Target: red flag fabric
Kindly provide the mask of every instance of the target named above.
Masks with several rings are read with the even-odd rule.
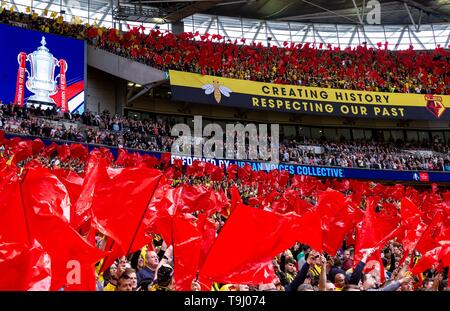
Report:
[[[82,265],[80,269],[79,280],[81,282],[75,282],[68,284],[64,287],[64,291],[96,291],[97,278],[96,277],[95,267],[92,265]]]
[[[70,223],[71,207],[70,197],[67,190],[63,183],[53,174],[46,168],[36,168],[34,169],[29,169],[25,177],[25,182],[22,189],[27,191],[25,192],[33,197],[28,200],[32,200],[33,204],[32,206],[35,213],[40,214],[47,214],[56,215],[60,217],[64,217]]]
[[[439,255],[443,247],[439,246],[434,248],[433,248],[424,253],[422,257],[419,260],[414,266],[412,270],[412,273],[416,275],[419,274],[429,268],[434,264],[438,263],[439,259]]]
[[[338,210],[338,212],[333,219],[328,225],[329,230],[323,231],[323,247],[326,252],[330,255],[335,255],[340,247],[341,247],[345,237],[347,235],[354,229],[357,223],[361,221],[363,217],[363,213],[359,207],[354,206],[350,200],[346,200],[344,207]]]
[[[198,270],[202,266],[208,254],[210,249],[214,242],[216,238],[216,226],[215,222],[211,219],[204,213],[203,213],[198,216],[197,227],[202,237],[201,242],[200,258],[198,264]]]
[[[416,248],[420,253],[424,254],[429,251],[439,246],[439,236],[444,232],[443,227],[442,219],[443,217],[441,213],[435,215],[432,221],[427,227],[416,246]]]
[[[73,158],[77,158],[81,160],[82,161],[86,161],[88,158],[88,148],[85,146],[84,145],[75,143],[76,144],[71,144],[69,145],[70,151],[70,156]]]
[[[131,250],[132,245],[151,199],[157,187],[162,175],[160,171],[155,170],[142,167],[138,168],[107,168],[103,165],[93,177],[95,179],[89,188],[84,188],[77,203],[78,203],[84,194],[90,196],[90,200],[82,200],[90,205],[93,218],[93,222],[98,230],[113,239],[120,247],[121,251],[121,255],[127,255]]]
[[[174,264],[174,270],[175,290],[182,290],[187,291],[191,290],[191,283],[196,278],[199,260],[200,261],[202,237],[194,222],[196,218],[188,214],[181,214],[174,217],[173,222],[173,242]]]
[[[23,182],[22,189],[23,200],[30,229],[31,235],[36,238],[50,256],[52,273],[51,290],[55,290],[59,289],[63,286],[73,284],[81,284],[85,278],[81,273],[81,267],[89,266],[93,267],[94,264],[106,255],[91,245],[69,226],[67,219],[59,205],[63,205],[63,201],[68,195],[63,185],[58,184],[59,180],[47,172],[40,170],[29,170]],[[42,186],[46,184],[46,190],[42,195]]]
[[[351,229],[351,218],[348,214],[354,211],[347,208],[348,205],[343,194],[334,190],[328,189],[328,190],[319,194],[318,197],[317,211],[320,216],[324,248],[330,255],[334,255],[339,247],[342,243],[346,233]]]
[[[77,216],[75,212],[75,204],[81,194],[82,188],[84,182],[84,178],[76,173],[72,171],[63,171],[53,170],[53,171],[60,181],[65,187],[69,196],[71,204],[70,215],[70,221],[71,225],[77,223]]]
[[[323,239],[322,234],[320,234],[322,224],[320,216],[317,210],[315,210],[302,214],[304,215],[299,216],[295,214],[290,214],[289,217],[291,218],[290,225],[288,236],[292,236],[294,238],[294,242],[297,241],[306,244],[316,251],[320,252],[322,251]]]
[[[130,252],[134,252],[142,247],[142,245],[151,244],[152,239],[151,232],[156,233],[163,234],[154,229],[155,223],[159,218],[159,214],[155,205],[157,205],[161,200],[165,198],[167,190],[170,189],[170,185],[165,184],[165,180],[163,176],[160,180],[159,185],[156,189],[154,194],[150,201],[150,203],[147,208],[144,216],[137,230]],[[172,243],[165,242],[169,245]]]
[[[376,251],[382,248],[386,242],[394,235],[399,223],[387,221],[374,211],[379,200],[372,198],[368,198],[363,220],[361,228],[357,231],[357,235],[355,251],[355,263],[358,263],[361,259],[365,251],[372,248]]]
[[[401,201],[401,208],[400,213],[402,221],[402,225],[407,228],[415,228],[421,222],[422,214],[422,213],[418,208],[411,200],[407,198],[403,198]]]
[[[92,217],[92,199],[93,201],[92,193],[95,189],[97,181],[99,177],[100,172],[104,172],[109,161],[109,155],[110,153],[108,149],[109,154],[101,151],[102,150],[94,150],[90,155],[87,163],[85,167],[85,175],[82,188],[74,207],[72,215],[73,219],[71,220],[71,224],[74,228],[78,228]]]
[[[37,241],[34,239],[30,246],[18,243],[6,243],[0,242],[0,291],[49,291],[51,282],[51,274],[50,259],[48,255]]]
[[[29,230],[24,209],[22,204],[21,197],[20,183],[19,179],[14,171],[4,172],[0,171],[0,244],[5,243],[31,246],[32,238],[29,234]]]
[[[57,147],[58,153],[58,157],[63,161],[65,161],[69,156],[70,158],[71,152],[69,146],[65,144],[61,145],[58,145]]]
[[[207,257],[200,271],[199,275],[212,281],[226,283],[234,283],[257,284],[263,283],[268,281],[261,274],[249,276],[248,279],[241,278],[247,271],[260,268],[262,264],[271,260],[275,255],[291,246],[295,243],[295,238],[289,236],[290,230],[290,218],[280,215],[240,204],[230,216],[215,242],[211,248]],[[228,256],[230,249],[233,249],[233,256]],[[242,228],[246,228],[246,232],[242,233]]]
[[[45,145],[41,139],[37,138],[32,141],[32,151],[34,155],[41,153],[44,149]]]
[[[33,155],[33,142],[30,140],[22,140],[16,141],[12,139],[10,141],[11,148],[14,155],[14,157],[13,161],[16,163],[20,162],[27,159],[29,157]]]

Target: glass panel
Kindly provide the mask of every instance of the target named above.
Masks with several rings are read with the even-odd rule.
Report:
[[[445,133],[445,138],[448,143],[450,140],[450,131],[445,131],[444,135]]]
[[[320,139],[323,135],[323,129],[321,128],[320,128],[315,127],[311,128],[311,135],[313,139]]]
[[[291,125],[286,125],[282,127],[283,129],[283,130],[284,137],[292,137],[292,138],[296,136],[296,131],[295,126]]]
[[[443,142],[445,141],[444,132],[440,131],[435,131],[431,132],[432,137],[433,141],[433,142],[437,143],[439,142]]]
[[[365,138],[364,135],[364,130],[360,129],[352,129],[353,139],[356,140],[364,139]]]
[[[391,133],[391,135],[394,141],[401,140],[403,141],[404,139],[404,135],[402,130],[392,130]]]
[[[351,138],[350,129],[346,128],[338,128],[337,131],[337,137],[339,140],[340,141],[347,140],[351,140]]]
[[[311,129],[309,127],[305,127],[299,126],[298,129],[298,136],[300,137],[311,138]]]
[[[364,130],[365,138],[367,140],[371,140],[372,138],[372,134],[373,136],[372,130]]]
[[[383,130],[383,135],[384,141],[389,142],[387,141],[391,141],[391,131],[387,130]]]
[[[420,141],[429,141],[429,132],[427,131],[420,131],[418,132],[419,140]]]
[[[408,131],[406,132],[407,136],[407,141],[414,142],[412,141],[417,142],[418,138],[417,131]]]
[[[324,131],[324,136],[325,136],[327,140],[332,141],[336,141],[338,139],[337,134],[337,132],[335,128],[325,128]]]

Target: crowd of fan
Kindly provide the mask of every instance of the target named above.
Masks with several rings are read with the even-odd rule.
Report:
[[[14,13],[4,9],[0,16],[0,22],[12,24],[87,40],[92,45],[164,70],[172,69],[233,78],[285,84],[373,91],[419,93],[450,94],[450,52],[444,47],[438,47],[432,51],[415,51],[411,48],[404,51],[391,51],[387,49],[387,43],[377,43],[378,49],[361,46],[342,49],[330,45],[298,44],[284,42],[283,47],[267,47],[259,43],[246,44],[245,39],[231,41],[219,35],[192,33],[182,33],[177,35],[157,29],[152,29],[148,35],[144,34],[143,27],[131,29],[122,33],[115,29],[108,29],[92,25],[71,24],[63,21],[61,17],[56,19],[40,17],[36,14]]]
[[[385,270],[386,284],[380,278],[380,266],[368,261],[370,253],[366,253],[358,264],[354,265],[353,249],[343,246],[336,256],[325,256],[304,245],[297,244],[274,258],[273,263],[277,277],[273,282],[256,287],[243,284],[213,284],[217,290],[270,290],[291,291],[336,290],[351,291],[355,290],[406,291],[414,290],[414,284],[421,290],[448,290],[448,267],[439,272],[434,266],[423,273],[425,280],[414,282],[407,270],[410,258],[402,265],[398,264],[403,255],[402,245],[391,241],[382,251],[382,264]],[[127,117],[112,115],[108,113],[96,114],[86,112],[81,115],[61,115],[56,111],[43,111],[38,108],[27,110],[9,105],[1,105],[0,127],[10,132],[80,142],[97,143],[110,146],[138,148],[148,150],[167,150],[173,142],[169,135],[173,120],[156,118],[149,121],[142,121]],[[319,51],[310,48],[294,49],[269,49],[259,46],[247,48],[233,44],[212,44],[208,37],[196,44],[188,38],[153,33],[147,45],[153,45],[157,37],[155,49],[163,53],[165,63],[172,63],[165,58],[171,54],[179,42],[189,43],[187,51],[203,54],[191,46],[200,46],[208,53],[216,53],[223,47],[231,47],[233,59],[249,51],[256,51],[248,60],[241,62],[247,67],[237,68],[215,68],[215,57],[203,67],[196,63],[198,55],[192,55],[193,65],[186,65],[185,69],[201,72],[205,69],[228,76],[256,79],[248,69],[255,65],[249,61],[260,57],[267,62],[274,61],[284,67],[260,71],[261,76],[279,82],[295,83],[301,80],[312,85],[318,82],[316,78],[305,81],[298,72],[287,68],[278,54],[288,52],[295,56],[313,53],[343,57],[347,66],[351,66],[352,53],[370,53],[362,49],[351,52],[329,51]],[[430,159],[407,155],[391,144],[371,144],[363,142],[348,143],[342,142],[319,142],[325,149],[325,154],[319,155],[296,148],[297,142],[315,144],[316,142],[296,139],[298,141],[284,141],[281,147],[282,160],[301,163],[359,167],[403,169],[414,169],[423,165],[428,169],[440,169],[442,160],[435,157]],[[142,256],[140,251],[128,257],[122,257],[103,276],[105,282],[98,282],[98,290],[148,290],[165,291],[173,289],[172,249],[156,238],[153,242],[155,251],[148,251]],[[126,34],[116,42],[110,30],[100,35],[98,29],[52,21],[29,15],[13,14],[3,11],[0,18],[10,20],[17,18],[21,22],[33,23],[33,28],[69,35],[80,36],[83,30],[92,32],[90,37],[111,48],[123,47],[133,56],[134,47],[125,45],[130,41]],[[38,161],[50,167],[69,168],[77,167],[79,171],[83,170],[84,162],[71,159],[61,162],[57,158],[39,155]],[[258,190],[237,180],[230,183],[226,181],[219,183],[223,189],[229,189],[231,184],[236,184],[245,204]],[[435,82],[426,81],[418,91],[448,93],[446,86],[440,88]],[[408,81],[408,75],[414,76],[407,65],[403,64],[399,55],[398,70],[395,74]],[[403,91],[410,90],[403,82],[395,81],[394,73],[388,83],[391,87],[395,85]],[[210,185],[209,175],[194,179],[197,184]],[[177,182],[182,183],[193,183],[193,179],[182,175]],[[345,85],[345,79],[341,87],[358,88],[359,81]],[[219,216],[216,220],[217,232],[223,225],[223,220]],[[191,290],[200,290],[200,284],[193,280]],[[389,52],[369,52],[376,58]],[[414,70],[422,68],[420,60],[412,59],[416,62]],[[158,49],[158,44],[166,44],[175,41],[175,46],[168,45]],[[426,55],[433,55],[425,52],[417,56],[430,60]],[[154,56],[150,64],[159,64],[158,58]],[[315,204],[313,197],[307,197],[308,202]],[[298,74],[300,78],[289,80],[291,76]],[[444,81],[444,75],[439,75],[436,79]],[[176,67],[176,59],[173,55],[172,65]],[[362,271],[371,265],[370,273]],[[109,42],[103,42],[104,36],[108,36]],[[385,73],[386,67],[376,67]],[[263,57],[258,51],[268,52]],[[144,60],[151,61],[147,53]],[[321,74],[327,70],[320,67]],[[143,40],[141,36],[132,40]],[[438,57],[432,61],[441,62]],[[186,59],[186,55],[181,55],[181,59]],[[327,86],[333,86],[329,80]],[[444,143],[444,150],[449,150]],[[285,68],[284,74],[280,69]],[[66,128],[65,123],[71,124]]]
[[[403,148],[397,147],[394,143],[360,140],[341,142],[317,141],[316,145],[323,146],[324,150],[323,154],[316,154],[311,150],[301,148],[297,147],[306,143],[312,143],[307,140],[300,144],[294,140],[287,143],[286,146],[281,146],[281,151],[282,161],[303,164],[362,168],[377,169],[400,170],[426,170],[443,171],[444,167],[450,164],[450,152],[448,148],[448,144],[443,143],[439,140],[434,141],[425,147],[419,149],[438,150],[444,153],[432,153],[432,155],[426,155],[418,153],[408,152],[407,148],[416,149],[415,147],[409,147],[409,144],[402,144]]]
[[[298,243],[275,257],[272,261],[276,277],[273,282],[256,286],[244,284],[223,284],[213,283],[212,290],[231,291],[318,291],[411,291],[415,290],[432,291],[448,290],[448,268],[440,269],[435,265],[425,271],[418,278],[410,273],[410,263],[419,261],[421,255],[416,251],[402,263],[405,253],[401,243],[393,240],[386,244],[381,253],[381,261],[371,259],[371,251],[367,251],[359,261],[355,263],[354,244],[348,236],[346,241],[335,256],[319,253],[306,245]],[[155,234],[152,245],[127,256],[120,257],[105,273],[98,275],[97,290],[112,291],[133,291],[137,290],[170,291],[174,289],[173,268],[173,250],[171,246],[166,245],[159,235]],[[172,173],[171,182],[173,187],[184,185],[200,185],[230,194],[231,187],[236,186],[244,204],[260,207],[253,202],[260,196],[264,196],[275,191],[281,199],[292,187],[295,178],[289,178],[284,185],[272,184],[268,181],[260,181],[264,187],[260,189],[254,179],[238,174],[231,178],[231,169],[220,181],[213,181],[210,175],[204,174],[198,176],[190,174],[187,170],[176,178]],[[300,199],[313,206],[318,204],[317,191],[325,191],[325,189],[334,189],[351,196],[359,187],[350,186],[346,191],[340,188],[346,183],[333,180],[318,180],[313,177],[308,179],[297,185],[301,186]],[[33,160],[55,170],[80,170],[81,177],[87,160],[81,160],[71,157],[61,160],[54,154],[49,155],[44,151],[17,164],[21,167],[25,167]],[[370,193],[382,196],[381,207],[385,203],[398,205],[403,195],[394,195],[393,187],[378,185],[372,182],[366,182]],[[215,222],[217,235],[228,219],[221,212],[217,212],[211,217]],[[160,162],[155,165],[169,175],[172,167]],[[14,157],[0,148],[0,158],[7,160]],[[96,236],[97,246],[101,249],[105,241],[101,236]],[[419,201],[423,199],[427,191],[411,190],[416,192]],[[200,290],[201,284],[193,279],[191,290]],[[441,191],[435,187],[433,196],[440,195]],[[270,209],[275,208],[274,204],[266,207]],[[121,164],[111,163],[114,167]]]
[[[354,246],[340,249],[336,256],[322,255],[308,246],[297,243],[291,248],[277,255],[272,261],[276,277],[273,282],[259,285],[213,283],[211,290],[226,291],[416,291],[448,291],[448,267],[439,272],[434,266],[422,273],[423,281],[417,282],[408,271],[409,262],[418,258],[418,253],[406,260],[404,264],[398,265],[403,255],[402,245],[391,240],[381,254],[385,281],[380,276],[380,262],[368,259],[372,252],[367,252],[355,267],[354,262]],[[137,252],[132,255],[119,258],[97,281],[97,291],[173,291],[173,267],[168,264],[172,258],[172,250],[158,237],[153,240],[155,251]],[[201,291],[201,285],[197,280],[193,280],[191,291]]]
[[[139,120],[135,118],[116,115],[111,115],[108,111],[98,114],[87,111],[82,114],[65,114],[49,109],[44,111],[39,108],[32,107],[28,109],[12,105],[1,105],[0,110],[0,127],[11,133],[30,135],[58,140],[62,140],[152,151],[170,151],[174,140],[170,133],[175,121],[169,117],[155,116],[149,120]],[[428,170],[441,171],[445,170],[445,166],[450,165],[450,151],[448,143],[439,139],[420,145],[421,149],[411,143],[400,143],[368,141],[330,141],[323,137],[319,140],[312,140],[302,137],[295,140],[286,138],[281,140],[279,158],[281,162],[301,164],[378,169],[407,170]],[[410,149],[433,150],[440,153],[424,154],[407,151]],[[314,148],[307,148],[312,145],[323,147],[323,153],[315,153]]]

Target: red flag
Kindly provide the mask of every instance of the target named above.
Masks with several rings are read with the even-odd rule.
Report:
[[[17,163],[27,159],[27,158],[32,156],[33,154],[33,142],[30,140],[21,140],[17,141],[12,139],[11,141],[10,139],[10,146],[14,155],[14,162]]]
[[[363,214],[360,208],[352,205],[350,200],[346,200],[344,207],[339,210],[332,221],[328,224],[329,230],[323,232],[323,246],[325,251],[330,255],[335,255],[339,248],[342,244],[345,237],[347,235],[355,228],[356,224],[361,221],[363,217]]]
[[[69,146],[65,144],[61,145],[58,145],[57,147],[58,153],[58,157],[63,161],[65,161],[71,154]]]
[[[194,222],[196,218],[188,214],[182,214],[174,217],[173,222],[173,241],[174,263],[174,270],[175,290],[182,290],[186,291],[191,290],[191,283],[196,278],[199,260],[200,261],[202,237]]]
[[[320,216],[317,210],[315,210],[306,213],[300,216],[294,214],[290,215],[291,219],[291,224],[289,236],[294,236],[294,242],[297,241],[306,244],[315,250],[321,252],[323,243],[322,234],[320,234],[322,225]]]
[[[82,161],[86,161],[88,158],[88,148],[85,146],[84,145],[75,143],[76,144],[71,144],[69,145],[70,151],[70,156],[73,158],[77,158],[81,160]]]
[[[414,266],[412,270],[412,273],[416,275],[419,274],[429,268],[434,264],[438,263],[440,253],[442,249],[441,245],[437,247],[433,248],[424,253],[422,257],[419,260]]]
[[[42,152],[45,146],[41,139],[37,138],[32,141],[32,151],[34,155],[38,154]]]
[[[50,290],[51,276],[50,260],[48,255],[43,249],[41,245],[35,240],[31,243],[31,247],[23,244],[0,242],[0,290],[5,291],[26,291],[30,290],[37,291],[46,291]]]
[[[66,188],[60,180],[46,168],[37,168],[35,169],[29,169],[26,176],[23,189],[28,194],[33,195],[32,200],[33,204],[32,207],[35,213],[40,214],[47,214],[56,215],[60,217],[64,217],[70,223],[71,207],[70,198]]]
[[[271,260],[275,255],[291,246],[295,243],[295,238],[289,236],[291,218],[247,206],[241,204],[237,206],[235,210],[230,216],[217,239],[211,248],[207,257],[200,271],[200,276],[217,282],[230,283],[235,283],[235,277],[239,278],[238,282],[249,284],[258,284],[266,282],[267,279],[260,275],[250,277],[244,280],[239,276],[249,270],[260,268],[262,264]],[[233,251],[234,256],[227,256],[231,248]],[[246,232],[242,233],[242,228],[246,228]]]
[[[89,266],[91,267],[104,256],[104,253],[98,250],[87,242],[75,231],[70,227],[63,210],[59,205],[64,205],[64,201],[68,196],[67,191],[64,192],[65,188],[53,175],[40,169],[38,170],[29,170],[23,182],[22,189],[23,200],[30,228],[31,236],[35,237],[42,245],[46,252],[50,255],[51,261],[52,276],[51,289],[56,290],[65,285],[76,284],[83,284],[85,276],[81,275],[82,267]],[[46,188],[45,193],[41,190],[44,184]]]
[[[157,188],[143,217],[141,223],[138,228],[130,252],[136,251],[144,245],[146,244],[150,244],[153,238],[150,233],[151,231],[162,234],[154,229],[155,222],[160,219],[155,205],[157,205],[161,200],[165,198],[167,190],[171,187],[165,183],[164,177],[162,177]],[[169,246],[171,243],[166,242]],[[166,238],[163,236],[164,240]]]
[[[228,180],[231,180],[236,179],[237,175],[237,171],[238,167],[236,164],[231,164],[227,167],[226,171],[228,178]]]
[[[328,190],[319,194],[318,197],[317,211],[320,216],[322,225],[321,226],[325,251],[329,252],[330,255],[334,255],[342,242],[346,234],[351,228],[351,219],[348,214],[351,212],[347,208],[348,205],[343,194],[334,190],[328,189]]]
[[[430,250],[435,249],[433,248],[439,247],[439,237],[445,232],[443,229],[442,214],[438,212],[435,216],[424,232],[416,246],[416,248],[420,253],[424,254]]]
[[[198,263],[198,270],[202,266],[206,258],[208,253],[216,238],[216,226],[215,222],[211,219],[204,213],[203,213],[198,216],[197,227],[199,231],[202,236],[202,241],[200,254],[200,259]]]
[[[92,215],[91,207],[93,198],[92,197],[92,191],[94,191],[100,173],[106,170],[107,163],[109,162],[109,155],[100,150],[96,149],[91,152],[87,163],[85,167],[85,175],[81,192],[76,202],[72,213],[73,219],[71,219],[71,224],[74,228],[78,228],[84,223],[90,219]],[[108,151],[112,158],[112,156],[109,150]]]
[[[417,226],[421,221],[422,213],[418,208],[411,200],[407,198],[403,198],[401,201],[401,208],[400,213],[402,221],[402,225],[406,228],[415,229]]]
[[[373,198],[368,198],[361,229],[357,230],[357,237],[355,251],[355,261],[356,263],[360,261],[365,251],[372,248],[376,251],[384,246],[385,243],[395,234],[398,225],[396,222],[388,221],[375,212],[376,205],[378,201]]]
[[[5,172],[0,171],[0,243],[8,243],[31,246],[32,238],[29,234],[29,230],[21,199],[21,195],[19,181],[15,171]]]
[[[63,185],[65,186],[70,199],[71,204],[70,215],[70,221],[71,225],[77,224],[78,222],[77,216],[75,212],[75,204],[81,194],[82,188],[84,182],[84,178],[76,173],[70,170],[64,174],[57,174],[57,170],[53,170],[53,171]]]
[[[120,247],[121,251],[121,255],[126,255],[130,252],[142,221],[145,216],[147,208],[162,176],[161,172],[156,170],[141,167],[139,168],[107,168],[104,166],[100,166],[97,174],[92,177],[95,179],[91,185],[85,185],[79,200],[85,195],[90,196],[90,200],[82,198],[91,208],[94,223],[98,230],[113,239]]]

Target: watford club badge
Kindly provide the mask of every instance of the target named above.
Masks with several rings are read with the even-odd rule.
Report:
[[[442,100],[442,96],[435,95],[431,94],[426,94],[428,95],[425,95],[426,104],[426,108],[438,118],[443,114],[446,108],[444,106]]]

